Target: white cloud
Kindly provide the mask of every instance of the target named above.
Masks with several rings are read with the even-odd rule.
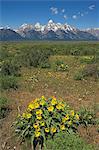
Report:
[[[93,10],[95,7],[95,5],[90,5],[88,8],[91,10]]]
[[[64,13],[65,11],[65,9],[62,9],[61,12]]]
[[[78,11],[78,15],[82,17],[83,17],[85,13],[79,12]]]
[[[73,15],[72,17],[73,19],[77,19],[77,15]]]
[[[50,9],[53,14],[58,14],[58,8],[52,7]]]
[[[66,19],[68,18],[67,15],[64,15],[63,18]]]

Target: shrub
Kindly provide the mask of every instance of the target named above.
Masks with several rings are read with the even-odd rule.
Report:
[[[71,49],[70,54],[73,55],[77,56],[80,55],[80,50],[77,48],[75,47]]]
[[[9,53],[7,49],[7,47],[3,48],[1,48],[0,51],[0,61],[2,61],[8,57],[9,57]]]
[[[55,63],[55,70],[58,71],[68,71],[69,67],[69,66],[62,61],[57,60]]]
[[[75,111],[70,109],[69,106],[62,101],[58,100],[54,97],[53,97],[46,99],[43,95],[41,98],[33,100],[34,101],[30,102],[26,110],[22,115],[18,115],[18,117],[16,123],[16,131],[24,140],[27,136],[29,139],[29,136],[34,144],[34,147],[36,147],[36,143],[41,142],[42,144],[43,145],[48,138],[53,138],[55,134],[59,133],[61,130],[61,132],[66,131],[70,132],[72,131],[76,131],[79,124],[79,116]]]
[[[19,70],[20,70],[20,66],[15,62],[14,63],[14,59],[10,58],[8,59],[7,59],[1,62],[1,75],[9,75],[13,76],[11,75],[15,76],[19,76],[20,75]]]
[[[80,122],[80,123],[85,125],[86,126],[89,124],[94,124],[95,122],[95,115],[94,111],[90,110],[92,109],[86,108],[81,108],[79,112]]]
[[[82,72],[84,76],[84,77],[91,76],[95,76],[93,77],[98,78],[99,76],[99,69],[97,65],[95,64],[91,64],[86,66],[85,66]]]
[[[4,97],[0,97],[0,119],[4,118],[4,116],[5,118],[8,113],[9,111],[10,110],[8,104],[9,106],[9,100],[8,99]]]
[[[49,62],[42,62],[40,65],[41,68],[50,68],[50,66],[51,66]]]
[[[97,65],[95,64],[88,64],[82,68],[74,75],[74,79],[77,80],[81,80],[85,78],[86,77],[95,77],[95,79],[99,78],[99,69]]]
[[[94,57],[92,56],[84,56],[82,57],[81,57],[80,61],[81,63],[85,63],[90,64],[94,62]]]
[[[12,88],[14,89],[17,89],[18,87],[18,85],[16,77],[12,76],[1,76],[0,79],[1,89],[6,89],[4,90]]]
[[[62,133],[59,133],[56,135],[55,136],[53,139],[48,140],[46,144],[47,146],[47,150],[94,150],[94,147],[88,144],[77,135],[73,133],[70,134],[66,132]]]
[[[31,66],[36,67],[43,66],[41,67],[46,66],[44,65],[48,63],[49,65],[49,55],[50,55],[49,51],[44,50],[34,49],[32,47],[31,51],[30,49],[25,51],[22,51],[21,55],[21,59],[23,60],[21,60],[23,65],[27,66]]]
[[[77,80],[81,80],[85,77],[84,76],[82,72],[83,71],[79,71],[75,73],[77,74],[74,75],[74,79]]]

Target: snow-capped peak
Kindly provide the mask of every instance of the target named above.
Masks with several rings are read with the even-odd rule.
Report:
[[[42,29],[42,26],[38,21],[34,26],[34,30],[39,31],[43,30]]]
[[[33,25],[24,23],[24,24],[21,25],[19,29],[23,29],[22,30],[28,29],[29,30],[33,28]]]
[[[21,27],[25,27],[29,25],[25,23],[21,25]]]
[[[78,30],[77,29],[67,24],[68,23],[63,24],[59,23],[55,23],[53,20],[49,20],[47,26],[46,24],[46,29],[49,30],[51,30],[55,32],[58,30],[62,30],[66,32],[70,31],[74,32]]]
[[[4,29],[4,27],[2,26],[0,26],[0,29]]]
[[[11,29],[11,27],[9,26],[4,26],[6,27],[0,26],[0,29]]]
[[[25,32],[34,29],[32,30],[38,31],[44,33],[48,32],[49,31],[54,31],[55,32],[59,30],[62,30],[67,33],[67,32],[71,32],[69,31],[76,33],[74,32],[78,30],[77,29],[67,24],[68,23],[63,24],[59,23],[60,22],[56,23],[51,19],[50,19],[47,24],[43,25],[38,22],[37,23],[33,25],[25,23],[22,25],[20,27],[17,31],[18,33],[22,32],[21,33],[25,31]]]
[[[54,23],[52,22],[54,21],[50,19],[48,22],[48,24]]]

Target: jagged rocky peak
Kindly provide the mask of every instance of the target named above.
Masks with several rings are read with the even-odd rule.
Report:
[[[48,39],[53,40],[53,39],[56,40],[98,40],[99,38],[99,28],[97,29],[79,30],[79,29],[72,26],[66,23],[63,24],[58,22],[59,23],[54,22],[51,18],[47,23],[48,24],[43,25],[38,22],[37,23],[32,25],[33,24],[29,24],[25,23],[20,26],[17,30],[12,30],[18,33],[22,38],[31,40],[36,39],[44,40],[45,39],[50,40]],[[2,39],[6,40],[5,39],[4,37],[6,36],[5,32],[1,31],[3,30],[3,27],[0,28]],[[11,35],[11,34],[7,32],[9,31],[6,31],[7,34]],[[9,38],[10,40],[10,37]]]
[[[20,26],[18,30],[16,30],[19,34],[20,30],[21,32],[24,31],[22,32],[30,30],[34,29],[33,30],[42,32],[51,31],[51,30],[55,32],[58,30],[64,30],[65,32],[72,31],[74,32],[78,30],[77,29],[67,24],[68,23],[63,24],[59,23],[55,23],[52,19],[50,19],[47,24],[43,25],[38,22],[37,23],[33,25],[24,23],[24,24]]]
[[[2,26],[0,26],[0,29],[4,29],[4,27]]]
[[[11,28],[10,26],[4,26],[6,27],[0,26],[0,29],[6,29],[4,30],[8,29],[12,29]]]
[[[39,31],[41,31],[42,27],[42,26],[38,21],[34,26],[34,30]]]
[[[89,33],[95,36],[99,39],[99,28],[88,28],[84,30],[82,30]]]
[[[25,23],[23,24],[18,28],[22,30],[29,29],[29,30],[33,28],[33,25]]]
[[[50,19],[48,22],[48,24],[52,24],[53,22],[54,21]]]

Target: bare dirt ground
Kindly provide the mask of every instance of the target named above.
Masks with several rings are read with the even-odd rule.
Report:
[[[18,108],[19,108],[21,112],[23,112],[29,102],[37,97],[39,97],[45,94],[46,97],[48,97],[52,95],[56,94],[55,91],[51,90],[46,90],[40,89],[31,93],[29,92],[24,92],[19,90],[15,91],[12,91],[4,93],[4,95],[7,95],[11,100],[12,98],[12,105],[10,106],[12,110],[7,117],[0,121],[0,129],[1,127],[0,140],[1,150],[21,150],[20,142],[19,142],[18,138],[15,137],[14,129],[12,125],[15,120],[16,116],[17,116]],[[82,126],[79,127],[78,132],[79,130],[79,135],[85,139],[88,143],[95,144],[98,148],[99,140],[99,133],[97,132],[98,126],[94,126],[96,125],[92,126],[89,126],[87,129]],[[75,109],[78,110],[82,105],[85,106],[89,106],[93,104],[93,103],[90,98],[90,96],[82,99],[77,96],[69,94],[64,94],[64,101],[65,99],[67,103]],[[98,102],[99,95],[97,90],[95,97],[95,103]],[[97,117],[99,117],[99,113],[97,111]],[[91,97],[92,99],[92,94]]]

